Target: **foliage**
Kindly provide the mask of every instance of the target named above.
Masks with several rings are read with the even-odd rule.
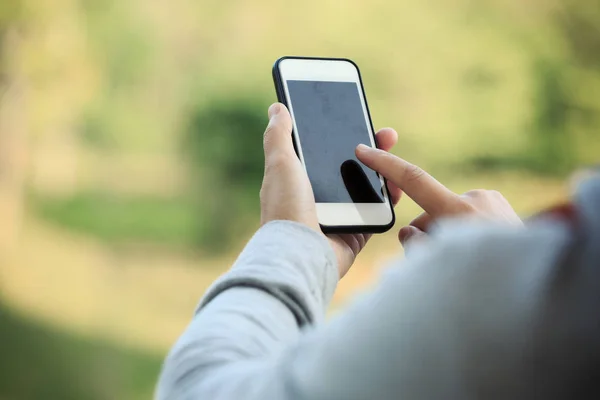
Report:
[[[51,329],[32,322],[10,311],[0,304],[0,361],[0,398],[27,400],[50,399],[72,400],[89,399],[142,399],[151,397],[160,367],[161,358],[118,347],[97,341],[86,340]]]
[[[9,26],[22,19],[23,5],[21,0],[12,0],[8,1],[3,1],[0,5],[0,38],[2,34],[4,29]]]
[[[561,6],[553,16],[559,37],[563,39],[566,45],[568,61],[558,61],[542,56],[535,60],[533,75],[536,95],[534,99],[535,110],[532,133],[531,153],[532,163],[536,170],[544,173],[561,174],[571,171],[582,161],[578,148],[578,135],[583,131],[584,140],[589,147],[591,141],[598,133],[600,118],[600,97],[594,95],[594,81],[600,79],[600,3],[575,0]],[[577,84],[583,80],[588,81],[589,86]]]
[[[106,193],[82,192],[67,198],[53,198],[34,196],[32,202],[42,216],[74,230],[93,235],[113,244],[141,241],[183,246],[195,246],[214,251],[222,250],[248,226],[248,219],[257,221],[258,196],[263,170],[262,133],[266,122],[267,102],[245,99],[236,100],[216,101],[207,106],[193,109],[190,114],[184,153],[187,158],[193,183],[187,193],[174,198],[157,198],[145,196],[135,196],[111,195]]]
[[[95,147],[114,150],[126,146],[128,135],[122,133],[133,130],[142,130],[146,128],[144,116],[140,114],[136,104],[141,100],[137,96],[143,87],[145,74],[155,55],[150,29],[137,18],[126,2],[121,2],[114,0],[82,0],[84,21],[94,62],[101,72],[102,82],[97,94],[80,117],[80,135],[84,142]]]
[[[567,83],[565,68],[555,61],[538,59],[532,68],[534,96],[533,116],[531,125],[528,129],[528,138],[527,145],[515,154],[507,153],[499,155],[493,155],[477,156],[470,159],[468,164],[479,170],[507,170],[512,169],[531,172],[542,175],[549,175],[560,176],[572,170],[577,165],[577,154],[575,138],[569,127],[571,112],[569,104],[569,94],[566,89]]]
[[[536,64],[534,71],[536,93],[534,123],[531,134],[532,139],[529,164],[525,164],[540,172],[555,174],[564,173],[571,170],[575,164],[575,155],[573,139],[568,130],[568,98],[565,89],[564,71],[558,65],[541,61]]]
[[[189,245],[194,232],[194,218],[192,202],[181,199],[154,198],[145,196],[136,197],[111,196],[104,193],[89,193],[80,193],[68,198],[47,198],[33,197],[32,202],[44,218],[76,231],[93,235],[109,243],[120,244],[131,242],[150,242],[171,245]]]
[[[600,13],[597,3],[581,0],[568,1],[556,7],[544,0],[529,8],[517,1],[453,2],[377,2],[373,6],[350,2],[341,15],[334,2],[307,0],[292,11],[272,0],[260,0],[250,4],[219,2],[207,4],[184,0],[171,3],[123,2],[116,0],[72,0],[77,6],[87,50],[95,68],[90,74],[96,78],[86,110],[47,130],[61,133],[73,127],[83,154],[102,151],[104,161],[113,155],[173,152],[182,147],[189,166],[188,186],[168,200],[87,192],[64,200],[40,198],[34,204],[46,218],[81,232],[86,232],[111,243],[142,240],[200,246],[216,251],[224,250],[231,239],[256,226],[262,163],[261,136],[266,120],[267,96],[274,95],[268,69],[275,58],[285,54],[348,56],[361,65],[375,124],[395,126],[401,135],[396,152],[434,172],[472,167],[482,174],[491,169],[524,172],[561,177],[579,165],[598,160],[600,120]],[[381,14],[398,16],[398,24],[380,24]],[[355,34],[358,21],[368,34]],[[151,213],[138,203],[153,203]],[[289,21],[284,31],[276,21]],[[93,181],[81,186],[94,188]],[[309,11],[319,6],[319,14]],[[293,11],[294,19],[284,17]]]
[[[204,107],[199,107],[191,112],[189,126],[185,143],[185,152],[189,161],[195,185],[192,189],[196,204],[196,221],[200,221],[196,231],[196,240],[204,247],[218,250],[224,248],[243,228],[245,216],[253,214],[255,220],[258,215],[258,196],[263,170],[262,134],[267,120],[266,116],[267,102],[248,97],[215,101]]]
[[[551,48],[533,45],[526,48],[531,54],[530,80],[533,91],[531,120],[526,132],[526,145],[515,152],[491,155],[480,155],[470,159],[468,163],[480,170],[492,169],[501,170],[512,169],[531,172],[542,175],[564,176],[583,164],[599,162],[597,155],[600,150],[600,82],[600,3],[583,0],[573,0],[553,9],[547,22],[552,33],[547,40]],[[537,32],[524,34],[531,39]]]

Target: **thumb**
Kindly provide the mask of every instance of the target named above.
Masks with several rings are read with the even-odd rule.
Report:
[[[286,107],[280,103],[275,103],[268,109],[269,123],[264,134],[264,147],[265,157],[268,158],[277,153],[282,153],[285,155],[294,154],[294,149],[291,135],[292,129],[292,123],[290,115]]]

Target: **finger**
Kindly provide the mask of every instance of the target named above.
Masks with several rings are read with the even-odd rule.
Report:
[[[383,128],[377,132],[375,136],[376,140],[377,147],[385,151],[390,151],[392,147],[396,145],[398,138],[398,134],[394,129],[390,128]],[[402,191],[394,184],[390,181],[387,181],[387,185],[391,201],[393,205],[397,205],[402,195]]]
[[[363,238],[363,247],[365,246],[368,241],[369,241],[372,236],[372,234],[362,234]]]
[[[414,227],[424,232],[428,232],[433,219],[430,214],[426,213],[423,213],[411,221],[409,225]]]
[[[266,159],[276,154],[280,154],[291,155],[294,151],[293,143],[291,134],[292,130],[292,124],[290,115],[286,107],[282,104],[278,103],[274,103],[268,110],[269,122],[264,134],[264,142],[263,142]]]
[[[445,187],[422,169],[402,159],[382,150],[371,148],[361,144],[356,148],[356,154],[359,160],[372,169],[378,172],[397,186],[427,212],[435,217],[450,213],[464,212],[466,202],[461,201],[460,197]]]
[[[370,235],[354,234],[340,234],[336,235],[341,239],[343,243],[345,243],[352,253],[352,259],[356,258],[360,252],[364,247],[366,243],[370,237]]]
[[[401,189],[396,186],[395,184],[388,180],[387,183],[387,187],[389,192],[390,198],[391,201],[394,206],[397,205],[401,198],[402,194],[402,193]]]
[[[408,243],[423,239],[426,237],[426,233],[412,226],[406,226],[401,228],[398,236],[401,243],[403,247],[406,247]]]
[[[377,132],[375,136],[376,142],[377,147],[385,151],[390,151],[391,148],[397,144],[398,138],[398,134],[394,129],[390,128],[383,128]]]

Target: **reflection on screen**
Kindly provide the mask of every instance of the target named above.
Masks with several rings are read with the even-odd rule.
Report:
[[[356,146],[361,143],[371,146],[371,144],[357,85],[353,82],[325,82],[288,80],[287,85],[300,140],[301,147],[308,174],[314,192],[316,203],[383,203],[383,199],[381,183],[377,174],[359,162],[355,156]]]

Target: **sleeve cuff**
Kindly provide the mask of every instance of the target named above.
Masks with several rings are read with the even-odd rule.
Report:
[[[332,248],[324,236],[302,224],[290,221],[273,221],[261,227],[248,243],[230,271],[219,278],[207,291],[196,312],[200,310],[220,293],[233,287],[250,287],[267,292],[282,301],[294,315],[300,327],[312,324],[322,319],[334,293],[339,277],[336,258]]]

